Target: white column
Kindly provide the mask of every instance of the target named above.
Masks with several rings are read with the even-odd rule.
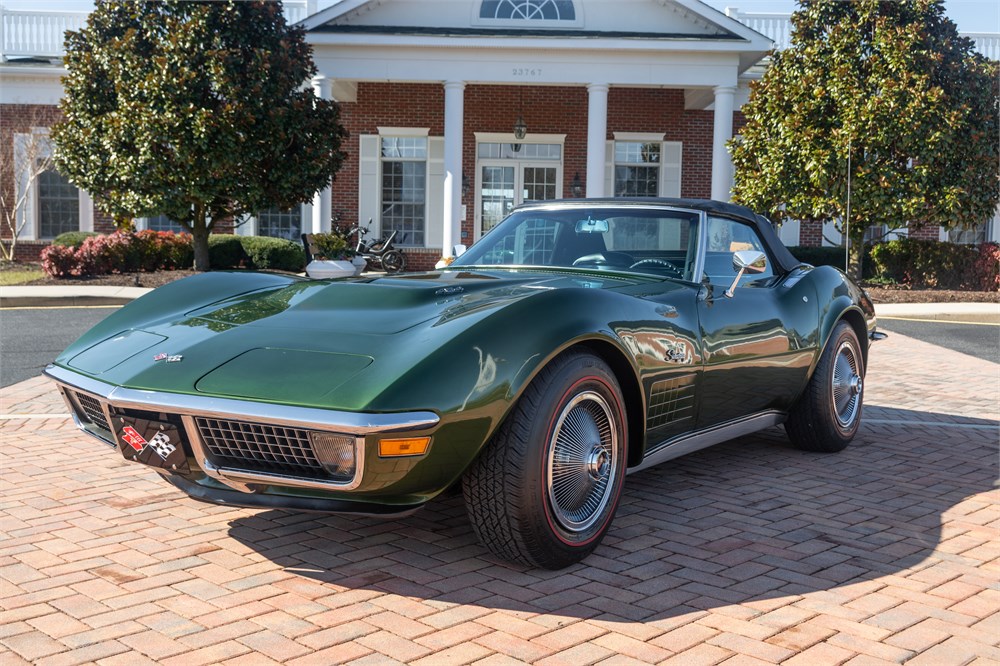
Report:
[[[711,199],[730,202],[733,182],[732,166],[731,159],[725,144],[732,137],[735,87],[731,86],[720,86],[714,88],[714,121],[712,165]]]
[[[605,191],[605,172],[607,125],[608,97],[609,86],[605,84],[589,84],[588,89],[589,94],[588,113],[587,166],[586,173],[586,197],[602,197],[608,195]]]
[[[328,232],[331,228],[332,202],[332,192],[329,184],[314,195],[312,210],[312,233]],[[320,99],[332,100],[332,81],[321,74],[312,79],[312,84],[315,96]]]
[[[443,233],[443,257],[447,258],[453,256],[453,249],[456,239],[460,239],[462,166],[462,158],[464,111],[464,93],[465,83],[460,81],[447,81],[444,85],[445,92],[444,152]]]

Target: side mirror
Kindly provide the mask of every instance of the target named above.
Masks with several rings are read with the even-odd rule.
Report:
[[[754,250],[742,250],[734,253],[733,258],[733,268],[737,273],[732,284],[723,294],[730,299],[734,296],[734,290],[745,273],[758,274],[764,272],[767,266],[767,261],[766,254],[762,252]]]
[[[456,258],[462,256],[467,250],[467,246],[463,244],[456,244],[453,249],[454,251],[453,253]]]

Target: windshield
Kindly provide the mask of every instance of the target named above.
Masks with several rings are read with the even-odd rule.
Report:
[[[621,207],[582,207],[535,209],[514,212],[455,261],[451,266],[504,266],[567,267],[637,273],[692,281],[693,268],[697,254],[699,215],[695,212],[653,208]]]

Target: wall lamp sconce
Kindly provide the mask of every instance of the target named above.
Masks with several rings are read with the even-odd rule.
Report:
[[[470,180],[466,174],[462,175],[461,193],[463,198],[467,196],[469,192],[470,188]]]
[[[574,177],[571,183],[571,192],[574,197],[581,197],[583,193],[583,190],[579,172],[577,172]]]
[[[522,115],[519,114],[513,128],[515,138],[519,141],[525,139],[527,132],[527,126],[524,120]]]

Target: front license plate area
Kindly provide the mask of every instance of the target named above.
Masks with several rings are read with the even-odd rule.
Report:
[[[116,434],[119,450],[126,459],[162,469],[179,472],[190,472],[178,428],[170,423],[127,416],[115,417]]]

